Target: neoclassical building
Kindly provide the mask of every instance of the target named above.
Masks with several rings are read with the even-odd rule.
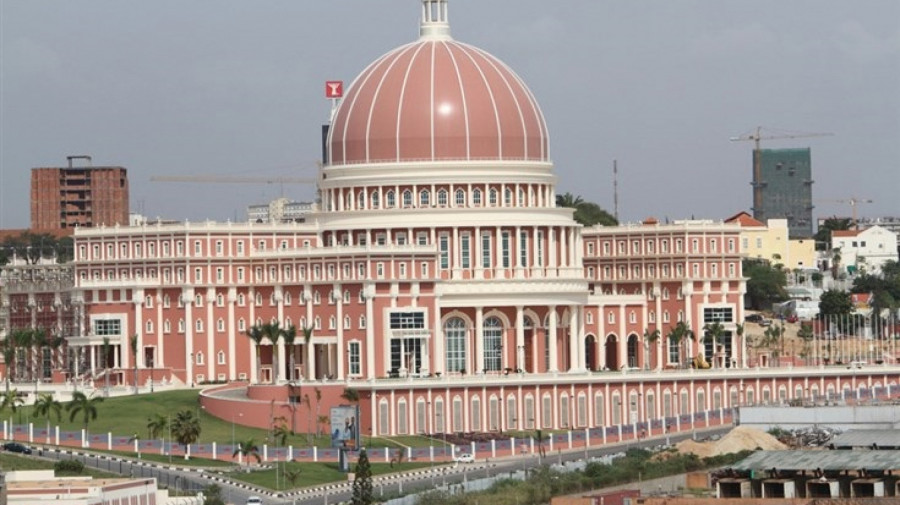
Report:
[[[110,363],[126,381],[135,359],[141,382],[163,380],[188,384],[240,381],[284,386],[285,401],[294,387],[314,386],[325,392],[325,405],[337,403],[344,387],[359,389],[363,432],[377,434],[607,426],[721,409],[752,398],[794,397],[796,381],[816,380],[809,372],[763,380],[748,366],[745,345],[734,332],[744,316],[739,225],[708,221],[660,223],[652,219],[634,225],[584,228],[573,220],[572,209],[556,207],[556,184],[546,123],[537,101],[522,79],[494,55],[451,38],[446,0],[423,0],[419,39],[378,57],[353,81],[333,115],[326,142],[326,158],[319,181],[321,202],[301,223],[185,223],[76,230],[73,299],[78,301],[78,324],[66,338],[75,355],[73,374],[97,372],[103,338],[117,346]],[[270,322],[312,330],[311,339],[264,341],[259,348],[245,335],[252,326]],[[724,333],[718,343],[689,340],[675,345],[666,337],[680,320],[701,335],[706,324],[720,323]],[[700,352],[713,369],[694,373],[682,366]],[[897,382],[894,376],[868,377],[868,387]],[[210,404],[208,411],[228,416],[223,406]],[[828,386],[823,377],[814,387],[824,393]],[[130,337],[137,337],[137,351],[132,358]]]

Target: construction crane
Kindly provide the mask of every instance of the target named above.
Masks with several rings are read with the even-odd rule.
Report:
[[[817,133],[797,132],[767,128],[765,133],[763,127],[759,126],[755,129],[736,137],[731,137],[729,140],[733,142],[740,141],[754,141],[754,168],[753,201],[754,209],[761,209],[763,204],[762,201],[763,196],[762,171],[761,140],[776,140],[832,136],[834,133]]]
[[[227,183],[250,184],[258,183],[273,184],[313,184],[318,182],[318,178],[300,177],[268,177],[246,176],[197,175],[190,175],[188,176],[154,176],[149,179],[153,182],[177,182],[200,183]]]
[[[817,201],[821,202],[847,204],[851,205],[852,217],[852,225],[854,230],[858,230],[858,208],[860,204],[865,204],[874,203],[874,200],[854,197],[843,199],[819,200]]]

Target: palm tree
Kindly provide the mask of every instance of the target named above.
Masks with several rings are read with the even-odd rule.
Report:
[[[359,391],[354,388],[345,388],[340,397],[345,400],[355,405],[359,402]]]
[[[71,423],[77,417],[79,413],[83,416],[84,429],[87,430],[89,421],[96,419],[98,414],[97,405],[103,401],[103,397],[89,397],[82,392],[78,391],[73,393],[72,399],[65,407],[67,412],[69,412],[69,418]]]
[[[0,400],[0,412],[9,409],[13,415],[18,409],[18,408],[24,404],[24,400],[18,393],[17,389],[13,389],[8,391],[2,395],[2,400]]]
[[[132,355],[133,367],[134,391],[135,394],[138,394],[138,368],[137,363],[138,341],[138,336],[139,335],[135,334],[130,337],[130,346]]]
[[[2,353],[6,370],[5,387],[6,394],[8,394],[10,390],[10,383],[15,374],[15,362],[16,352],[15,339],[13,334],[9,334],[5,340],[2,349]]]
[[[307,438],[307,443],[310,443],[310,438],[312,431],[311,425],[312,423],[312,411],[310,399],[308,393],[304,393],[301,403],[305,403],[307,407],[308,415]]]
[[[680,320],[675,326],[671,328],[667,336],[670,342],[677,346],[678,350],[678,357],[679,363],[683,363],[683,349],[682,345],[685,340],[694,340],[695,336],[693,332],[686,322]]]
[[[198,440],[201,432],[200,420],[195,416],[193,411],[189,409],[185,409],[177,412],[171,426],[172,437],[185,447],[184,459],[188,460],[190,456],[190,445]]]
[[[52,394],[41,394],[35,402],[34,405],[34,413],[36,417],[45,417],[47,421],[47,436],[50,437],[50,421],[51,415],[55,413],[58,423],[61,419],[62,404],[54,398]]]
[[[55,369],[65,369],[65,363],[64,359],[65,353],[61,351],[62,347],[65,342],[65,338],[60,335],[53,335],[48,344],[51,349],[53,354],[55,358]]]
[[[256,459],[257,463],[261,463],[260,450],[254,439],[251,438],[246,440],[238,442],[232,456],[233,457],[240,455],[244,459],[249,460],[251,457]]]
[[[287,378],[289,382],[293,382],[294,378],[295,361],[294,350],[295,342],[298,336],[297,327],[291,324],[282,330],[282,337],[286,347],[286,351],[289,357],[289,370],[287,374]]]
[[[643,337],[645,344],[645,355],[644,359],[645,363],[644,369],[649,369],[649,356],[650,344],[658,342],[660,339],[661,333],[659,329],[655,329],[651,332],[649,328],[644,330]],[[662,359],[658,359],[658,364],[662,363]]]
[[[36,382],[44,375],[39,370],[42,364],[41,361],[43,350],[49,343],[48,333],[42,329],[34,329],[32,335],[32,346],[33,348],[31,353],[32,373],[32,379]]]
[[[20,377],[19,371],[23,372],[27,371],[27,366],[25,370],[18,370],[20,361],[24,363],[26,361],[25,356],[27,356],[28,352],[32,345],[33,337],[33,329],[22,329],[12,335],[14,339],[14,347],[17,347],[15,362],[15,366],[17,370],[16,376]],[[19,358],[21,354],[22,359]]]
[[[277,348],[278,342],[282,335],[283,331],[278,322],[264,323],[261,329],[263,336],[271,342],[272,350],[272,367],[273,371],[272,378],[272,383],[278,383],[279,369],[277,357]]]
[[[724,326],[719,322],[717,321],[712,323],[707,323],[704,327],[704,333],[703,340],[704,344],[707,342],[712,341],[713,345],[713,356],[709,356],[713,362],[716,351],[715,349],[716,345],[721,345],[725,344],[721,340],[726,333]],[[703,353],[705,356],[705,348]]]
[[[162,414],[156,413],[152,418],[148,418],[147,428],[148,430],[148,438],[152,439],[160,437],[161,435],[165,433],[168,427],[168,418]]]
[[[255,345],[256,365],[256,383],[260,384],[261,369],[260,346],[265,335],[263,334],[262,329],[259,325],[253,325],[247,332],[246,334]]]
[[[325,417],[320,415],[320,405],[322,397],[321,391],[317,386],[314,390],[316,405],[316,416],[317,420],[316,431],[316,437],[320,436],[320,425],[322,422],[322,417]],[[326,417],[326,422],[328,422]]]
[[[311,365],[312,367],[313,354],[311,342],[313,335],[314,326],[304,326],[302,330],[304,341],[306,356],[306,373],[310,374],[312,370]],[[309,380],[313,380],[316,378],[310,375],[308,378]]]
[[[297,468],[291,469],[285,468],[283,471],[283,476],[290,482],[292,487],[296,487],[296,484],[300,477],[302,473],[302,468]]]
[[[287,424],[287,420],[282,416],[274,418],[273,436],[273,440],[276,444],[276,446],[285,447],[287,439],[291,432]]]
[[[104,337],[102,342],[101,351],[101,358],[103,363],[104,371],[105,392],[105,396],[109,397],[109,374],[108,359],[111,348],[110,340],[109,337]]]
[[[744,324],[738,323],[736,326],[736,333],[739,342],[738,347],[741,351],[742,355],[742,363],[744,359],[744,353],[745,347],[743,344],[744,340],[743,339],[745,328]]]
[[[569,192],[560,195],[556,195],[556,206],[559,207],[576,208],[580,205],[584,203],[583,197],[574,195]]]

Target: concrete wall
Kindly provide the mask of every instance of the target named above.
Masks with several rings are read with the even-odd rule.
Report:
[[[740,407],[740,424],[751,426],[764,430],[774,427],[778,427],[787,429],[814,426],[826,426],[841,430],[858,429],[900,429],[900,405],[873,405],[871,406],[831,406],[809,407],[782,407],[778,406],[768,407]]]

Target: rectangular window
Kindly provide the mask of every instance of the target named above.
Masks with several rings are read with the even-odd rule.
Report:
[[[535,262],[537,266],[543,266],[544,262],[544,257],[543,230],[538,230],[536,240],[536,260]],[[590,245],[593,246],[593,244]]]
[[[528,235],[527,231],[520,230],[519,237],[519,246],[520,262],[520,266],[524,267],[528,267]]]
[[[215,245],[216,251],[216,255],[218,256],[222,256],[224,251],[224,246],[223,241],[219,240],[218,240]]]
[[[507,231],[503,231],[501,235],[501,263],[503,268],[509,268],[510,264],[510,233]]]
[[[97,336],[116,336],[121,335],[122,324],[120,319],[98,319],[94,321],[94,334]]]
[[[360,342],[356,341],[349,342],[349,371],[350,375],[361,375],[361,365]]]
[[[425,328],[425,315],[423,311],[407,312],[401,312],[391,312],[389,319],[391,329],[421,329]]]
[[[429,264],[426,262],[422,262],[421,265],[421,278],[427,278],[429,275]]]
[[[440,257],[440,269],[449,269],[449,236],[445,234],[442,234],[439,239]]]
[[[237,254],[239,255],[243,255],[244,251],[244,242],[242,241],[238,241],[236,245]]]
[[[461,241],[461,268],[470,268],[470,236],[467,234],[465,234],[460,237]]]
[[[724,323],[729,323],[733,322],[733,307],[707,307],[703,309],[704,319],[704,323],[711,323],[715,322]]]
[[[492,263],[491,258],[491,237],[490,233],[482,233],[481,242],[482,268],[490,268]]]

